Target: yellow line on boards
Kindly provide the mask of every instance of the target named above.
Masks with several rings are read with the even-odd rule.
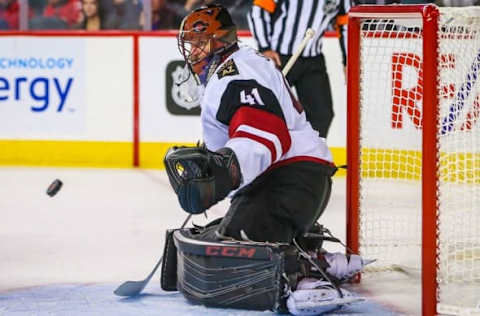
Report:
[[[131,142],[112,142],[90,141],[55,141],[33,140],[0,140],[0,165],[19,166],[40,166],[63,167],[82,167],[129,168],[133,166],[133,146]],[[195,143],[150,142],[149,142],[141,142],[139,146],[140,167],[147,169],[164,169],[163,159],[168,149],[173,146],[194,146]],[[346,163],[346,152],[345,148],[331,148],[332,154],[337,165],[342,165]],[[344,177],[346,173],[344,169],[340,169],[336,175]]]
[[[44,166],[73,167],[103,167],[126,168],[131,167],[133,163],[133,148],[131,142],[111,142],[89,141],[54,141],[32,140],[2,140],[0,143],[0,165]]]

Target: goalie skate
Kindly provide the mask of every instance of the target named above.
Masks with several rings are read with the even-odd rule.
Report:
[[[340,289],[342,293],[343,297],[340,297],[339,293],[335,287],[329,282],[311,279],[305,279],[300,281],[296,290],[291,293],[287,300],[288,311],[293,315],[302,316],[313,315],[317,315],[332,311],[346,305],[365,301],[364,297],[358,297],[346,290]]]
[[[337,252],[335,253],[324,253],[323,257],[329,266],[326,270],[329,274],[335,277],[340,281],[345,281],[350,279],[358,273],[362,271],[365,266],[372,263],[376,261],[375,259],[363,259],[361,256],[353,254],[347,255]]]

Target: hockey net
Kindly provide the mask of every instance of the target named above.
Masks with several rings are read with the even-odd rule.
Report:
[[[453,314],[480,313],[480,78],[480,14],[480,8],[438,8],[433,5],[416,6],[362,6],[353,8],[349,16],[348,159],[348,216],[347,238],[350,247],[366,258],[378,260],[365,273],[400,270],[419,277],[422,283],[423,315],[438,313]]]

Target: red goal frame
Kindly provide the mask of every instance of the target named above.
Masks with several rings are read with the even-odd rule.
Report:
[[[401,5],[379,6],[374,5],[353,7],[349,13],[348,27],[347,120],[347,162],[348,166],[347,179],[347,246],[356,254],[359,250],[359,226],[360,136],[360,56],[361,52],[360,41],[361,32],[360,25],[361,20],[367,18],[417,18],[423,21],[423,75],[424,82],[422,144],[422,265],[422,315],[436,315],[437,297],[437,208],[437,148],[438,139],[437,132],[439,117],[438,106],[439,102],[437,90],[438,84],[438,32],[439,10],[435,5],[428,5]]]

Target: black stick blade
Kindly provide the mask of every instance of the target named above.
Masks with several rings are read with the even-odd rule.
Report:
[[[163,255],[156,264],[152,271],[150,273],[144,280],[138,281],[127,281],[120,285],[113,293],[119,296],[131,297],[140,294],[146,286],[155,273],[162,262],[163,260]]]
[[[161,264],[163,260],[163,254],[151,272],[144,280],[140,281],[127,281],[120,285],[113,293],[119,296],[130,297],[140,294],[146,286],[157,270]],[[194,214],[189,214],[179,229],[183,229],[192,216]]]
[[[119,296],[130,297],[138,295],[145,287],[149,280],[148,278],[147,280],[139,281],[127,281],[120,285],[113,293]]]

